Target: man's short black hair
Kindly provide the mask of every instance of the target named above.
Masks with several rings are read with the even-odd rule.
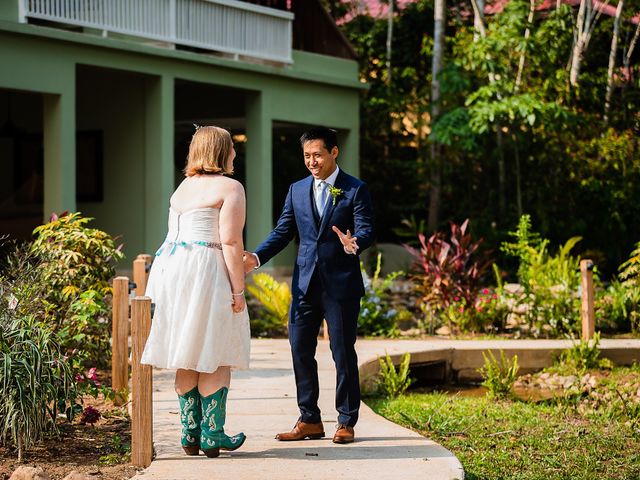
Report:
[[[303,133],[300,139],[301,144],[303,147],[306,142],[314,140],[323,140],[326,148],[329,152],[335,147],[337,147],[337,134],[336,130],[330,128],[324,127],[314,127]]]

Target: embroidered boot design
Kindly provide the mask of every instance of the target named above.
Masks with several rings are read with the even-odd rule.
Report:
[[[201,427],[200,427],[202,412],[198,388],[194,387],[193,389],[183,395],[178,395],[180,407],[180,418],[182,425],[181,445],[187,455],[198,455],[201,433]]]
[[[201,397],[203,416],[202,416],[200,445],[207,456],[218,456],[220,449],[232,451],[238,449],[244,442],[246,438],[243,432],[230,437],[224,433],[224,426],[226,418],[226,405],[228,389],[223,386],[220,390],[206,397]]]

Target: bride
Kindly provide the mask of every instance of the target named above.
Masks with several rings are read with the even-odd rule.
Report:
[[[243,444],[246,438],[243,432],[229,437],[224,430],[227,397],[232,369],[248,369],[250,344],[249,320],[244,297],[243,243],[242,236],[245,220],[245,194],[241,183],[224,175],[232,174],[235,152],[229,131],[213,126],[197,127],[190,144],[184,179],[171,197],[167,236],[157,253],[150,274],[146,293],[156,305],[151,331],[142,356],[142,363],[161,368],[176,369],[175,388],[179,400],[182,429],[181,444],[187,455],[198,455],[200,449],[209,457],[218,457],[220,449],[235,450]]]

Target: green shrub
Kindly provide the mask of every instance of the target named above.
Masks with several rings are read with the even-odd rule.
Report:
[[[500,360],[496,359],[491,350],[482,353],[484,360],[484,366],[477,370],[482,376],[483,380],[482,385],[488,389],[487,393],[490,397],[497,398],[505,398],[510,396],[514,384],[519,370],[518,359],[516,354],[508,361],[504,354],[504,351],[500,350]]]
[[[88,364],[106,366],[108,356],[104,354],[109,350],[110,323],[110,312],[109,303],[112,291],[109,281],[115,276],[115,262],[124,258],[120,246],[116,247],[115,240],[108,233],[85,226],[92,220],[77,213],[54,217],[51,222],[38,227],[34,231],[35,238],[30,250],[42,260],[40,281],[45,285],[45,300],[47,304],[47,320],[58,334],[65,351],[78,351],[80,359]]]
[[[596,292],[595,307],[596,323],[602,331],[619,332],[638,332],[640,325],[640,288],[633,285],[628,285],[615,279],[604,289]]]
[[[383,357],[379,357],[380,375],[378,382],[378,389],[381,394],[389,398],[394,398],[403,394],[414,380],[409,377],[410,354],[407,352],[401,357],[400,366],[396,369],[390,356],[387,354]]]
[[[609,370],[613,366],[610,360],[600,358],[599,342],[600,340],[600,333],[596,332],[593,339],[576,341],[571,348],[562,352],[560,356],[557,365],[563,372],[582,374],[587,370],[604,368]]]
[[[581,240],[578,236],[570,239],[553,255],[549,253],[549,240],[541,239],[538,234],[532,231],[530,215],[522,215],[516,231],[509,233],[515,241],[502,243],[501,250],[507,254],[516,257],[519,261],[518,280],[523,290],[522,294],[516,294],[513,299],[517,309],[524,312],[524,319],[530,334],[536,337],[543,336],[576,335],[580,329],[580,300],[578,296],[578,290],[580,283],[579,264],[580,258],[570,255],[571,250]]]
[[[254,299],[259,302],[261,308],[251,317],[251,330],[253,335],[258,337],[267,336],[281,336],[286,335],[288,320],[288,316],[292,300],[292,294],[287,282],[278,282],[270,275],[266,273],[256,273],[251,277],[253,284],[248,284],[247,289]]]
[[[361,261],[361,270],[365,287],[365,294],[362,298],[360,304],[360,309],[358,321],[358,333],[362,335],[394,337],[398,336],[399,332],[396,322],[398,314],[398,310],[391,305],[391,297],[388,291],[396,278],[403,274],[401,271],[393,272],[382,278],[380,276],[382,257],[382,253],[378,253],[374,272],[372,277],[368,276]]]

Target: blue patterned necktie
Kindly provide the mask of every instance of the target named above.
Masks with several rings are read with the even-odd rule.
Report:
[[[323,212],[327,199],[328,192],[327,185],[326,181],[321,181],[318,185],[317,189],[318,191],[316,195],[316,206],[319,216],[322,217]]]

